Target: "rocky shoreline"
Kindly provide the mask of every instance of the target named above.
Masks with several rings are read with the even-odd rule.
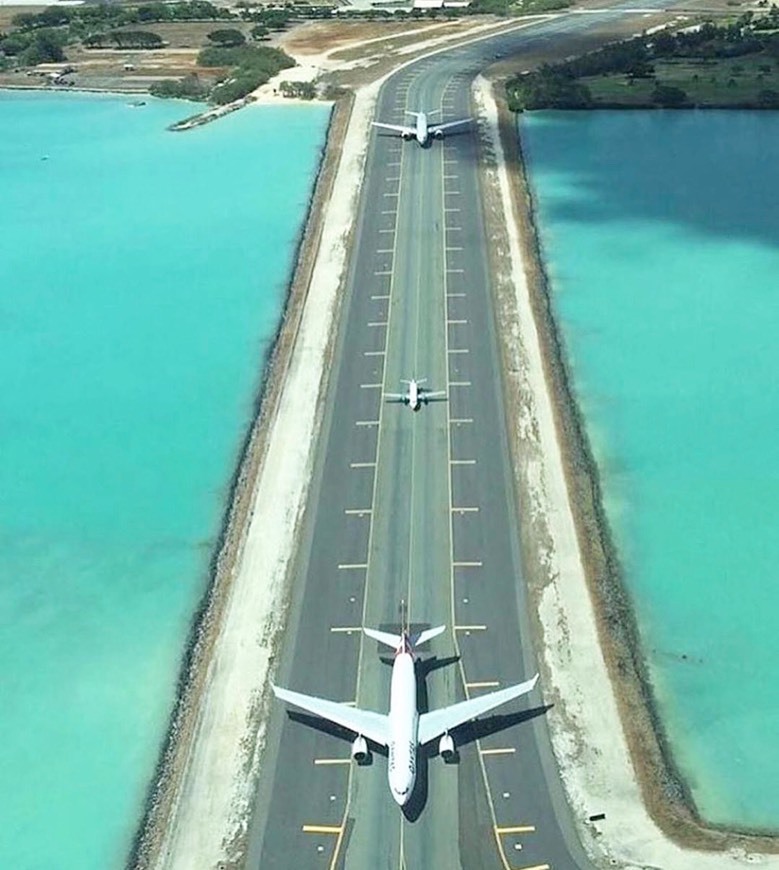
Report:
[[[171,820],[191,746],[197,732],[200,699],[207,683],[213,654],[230,594],[236,564],[247,534],[256,482],[266,454],[268,431],[278,403],[304,307],[309,282],[321,235],[323,207],[327,203],[351,110],[351,98],[347,97],[335,105],[330,121],[325,148],[297,253],[293,259],[295,265],[279,327],[267,359],[263,361],[265,375],[256,399],[254,421],[246,437],[232,481],[222,528],[210,567],[211,580],[203,600],[194,615],[181,666],[174,709],[127,863],[127,868],[149,868],[156,865]]]
[[[625,583],[623,569],[604,508],[599,471],[590,446],[584,419],[577,401],[563,336],[555,317],[552,295],[537,227],[534,201],[516,118],[501,99],[499,115],[500,133],[509,173],[530,298],[548,386],[551,395],[557,433],[586,580],[596,616],[598,636],[644,803],[652,818],[669,838],[685,848],[705,850],[739,850],[767,853],[779,853],[779,839],[761,832],[734,831],[707,825],[698,812],[689,789],[675,763],[656,704],[641,647],[634,609]],[[531,592],[537,601],[547,579],[531,567],[538,560],[539,542],[523,534],[523,548],[531,577]],[[518,474],[520,504],[531,497]],[[539,638],[544,636],[537,613],[534,620]]]

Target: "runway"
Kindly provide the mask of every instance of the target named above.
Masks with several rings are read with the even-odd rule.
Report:
[[[479,139],[474,130],[426,146],[389,135],[372,135],[319,450],[297,561],[287,630],[275,680],[282,686],[386,713],[391,673],[386,654],[360,633],[363,625],[398,631],[402,598],[416,627],[446,624],[448,630],[421,653],[419,709],[423,711],[527,679],[537,671],[528,636],[527,606],[518,543],[519,523],[513,492],[479,183]],[[397,809],[386,784],[386,757],[375,752],[371,765],[357,766],[350,761],[350,735],[279,703],[272,704],[263,769],[250,836],[249,867],[268,868],[588,868],[560,784],[537,692],[454,734],[459,757],[452,765],[420,751],[417,789],[407,812]],[[568,16],[530,30],[500,36],[415,63],[391,77],[381,91],[376,117],[391,123],[407,123],[406,110],[441,110],[432,122],[470,116],[470,82],[496,55],[603,24],[592,16]],[[382,401],[383,391],[401,392],[400,378],[426,377],[429,390],[446,389],[448,398],[417,411]]]

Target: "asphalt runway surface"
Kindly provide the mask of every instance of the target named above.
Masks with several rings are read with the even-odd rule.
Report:
[[[422,146],[373,131],[318,454],[298,555],[287,629],[275,679],[281,686],[385,713],[388,708],[392,652],[361,635],[361,625],[398,631],[402,599],[416,628],[445,624],[448,630],[419,653],[419,710],[432,709],[527,679],[537,671],[529,636],[526,595],[518,543],[520,522],[514,497],[480,192],[478,139],[474,129]],[[246,865],[252,868],[527,868],[590,868],[579,843],[552,753],[540,693],[536,691],[453,733],[458,759],[447,765],[437,753],[437,741],[420,751],[416,792],[403,812],[393,801],[386,781],[386,756],[376,750],[367,766],[350,762],[351,734],[279,702],[273,704]],[[547,40],[575,39],[608,25],[614,13],[570,16],[423,59],[391,76],[381,91],[375,119],[393,123],[413,123],[406,110],[441,111],[430,123],[470,116],[470,84],[477,73],[503,53],[540,50]],[[426,388],[447,391],[447,400],[431,402],[415,413],[402,404],[383,402],[383,392],[402,392],[401,378],[426,378]]]

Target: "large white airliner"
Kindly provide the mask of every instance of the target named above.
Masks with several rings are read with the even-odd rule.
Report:
[[[431,137],[439,139],[443,138],[445,132],[450,131],[467,126],[471,122],[472,118],[467,118],[445,123],[429,124],[428,115],[439,111],[438,109],[428,113],[407,111],[407,114],[414,116],[416,120],[414,126],[389,124],[382,122],[372,122],[373,126],[397,133],[407,141],[415,137],[420,146],[425,146]]]
[[[420,385],[426,382],[425,378],[420,379],[401,380],[401,383],[406,384],[408,388],[405,393],[385,393],[384,398],[386,401],[401,402],[405,404],[413,411],[418,411],[423,403],[426,404],[431,400],[438,400],[447,396],[446,391],[430,391]]]
[[[364,628],[367,636],[395,649],[391,680],[390,711],[386,715],[272,686],[277,697],[343,727],[356,734],[351,751],[352,758],[359,763],[368,759],[368,741],[388,748],[388,782],[394,800],[402,807],[410,799],[416,781],[417,748],[440,738],[439,752],[445,761],[454,757],[455,747],[450,731],[480,715],[531,691],[537,683],[538,674],[528,681],[426,713],[418,714],[414,649],[445,631],[444,625],[411,636],[406,627],[400,635]]]

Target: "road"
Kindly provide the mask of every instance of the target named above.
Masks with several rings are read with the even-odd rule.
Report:
[[[316,467],[296,565],[288,625],[276,679],[281,686],[387,712],[390,666],[376,644],[360,634],[362,625],[398,631],[402,598],[416,627],[445,623],[449,629],[421,654],[419,710],[441,706],[531,677],[537,670],[531,646],[517,530],[522,519],[515,504],[501,390],[501,378],[479,186],[478,138],[471,132],[421,146],[392,136],[373,134]],[[455,735],[459,761],[446,765],[438,755],[421,753],[417,790],[405,813],[394,804],[386,783],[386,757],[377,753],[366,767],[351,764],[349,734],[274,703],[250,836],[249,867],[269,868],[589,868],[577,838],[552,754],[538,691]],[[391,77],[380,92],[376,118],[403,124],[405,111],[440,109],[443,120],[471,115],[470,82],[483,67],[507,52],[542,50],[548,40],[568,44],[617,20],[618,12],[597,16],[567,16],[523,32],[505,35],[417,62]],[[400,391],[400,378],[426,377],[429,389],[447,389],[448,400],[429,404],[418,412],[382,401],[383,391]]]

